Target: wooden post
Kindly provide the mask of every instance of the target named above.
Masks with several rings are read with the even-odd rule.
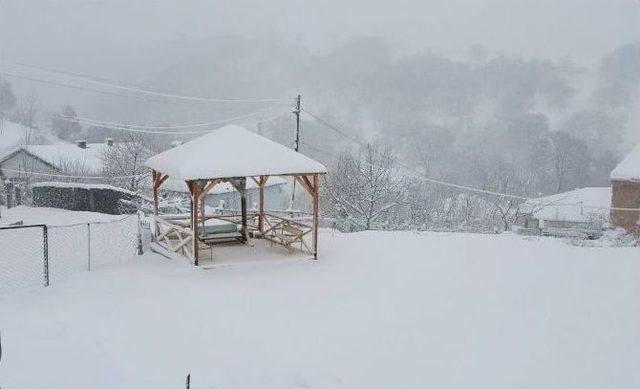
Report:
[[[154,215],[158,215],[158,186],[157,188],[158,177],[159,173],[154,170],[152,170],[153,188],[153,199]]]
[[[258,225],[258,229],[261,236],[264,234],[264,223],[265,217],[264,204],[265,200],[264,193],[265,185],[267,180],[267,176],[260,176],[258,184],[259,188],[259,202]]]
[[[241,233],[243,237],[243,241],[246,242],[247,240],[247,210],[246,187],[246,178],[240,178],[240,184],[241,206],[241,214],[242,222]]]
[[[191,218],[190,222],[193,235],[192,247],[194,260],[194,265],[198,267],[198,208],[199,200],[198,196],[199,188],[199,184],[195,181],[187,181],[187,185],[190,191],[191,197]]]
[[[313,243],[314,259],[318,259],[317,251],[318,233],[319,206],[319,185],[318,174],[313,174],[313,191],[312,195],[313,199],[313,225],[312,223],[313,233],[312,237],[313,239]]]
[[[164,181],[168,178],[168,174],[163,174],[152,169],[153,187],[153,199],[154,211],[154,215],[158,215],[159,201],[159,188]]]

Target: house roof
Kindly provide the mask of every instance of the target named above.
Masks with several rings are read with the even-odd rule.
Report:
[[[84,149],[75,144],[63,143],[65,144],[41,145],[28,145],[20,147],[4,157],[0,162],[3,162],[23,151],[32,156],[39,159],[57,169],[61,171],[74,171],[90,173],[98,173],[102,171],[103,165],[103,155],[109,146],[105,143],[88,143]]]
[[[612,172],[610,176],[611,180],[626,181],[640,181],[640,142],[632,150],[617,166]]]
[[[273,141],[249,131],[242,127],[234,125],[227,125],[188,142],[165,151],[147,160],[146,166],[157,171],[167,174],[169,177],[185,181],[190,180],[235,177],[244,177],[266,175],[301,174],[326,173],[326,168],[320,163]]]
[[[168,178],[159,189],[176,192],[189,193],[186,182],[178,179]],[[216,184],[208,194],[219,194],[233,192],[236,190],[228,181]],[[290,182],[286,179],[281,177],[270,177],[267,181],[265,186],[267,187],[288,184]],[[253,180],[249,179],[246,182],[247,189],[253,189],[258,187]]]
[[[611,187],[587,187],[552,195],[529,200],[522,204],[520,208],[521,212],[526,213],[530,213],[538,219],[547,220],[569,221],[578,222],[585,222],[595,215],[607,216],[609,212],[608,208],[611,204]]]

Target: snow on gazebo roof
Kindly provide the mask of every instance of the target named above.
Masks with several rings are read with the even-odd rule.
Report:
[[[611,180],[622,181],[640,181],[640,143],[633,148],[633,149],[611,173]]]
[[[146,162],[146,166],[157,171],[165,174],[174,179],[188,180],[269,175],[300,174],[326,173],[326,168],[320,163],[284,146],[236,125],[227,125],[202,136],[151,157]]]

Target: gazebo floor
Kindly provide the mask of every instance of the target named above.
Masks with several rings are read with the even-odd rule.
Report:
[[[199,256],[198,267],[208,269],[238,265],[243,264],[262,264],[296,260],[305,260],[310,259],[314,256],[306,252],[296,249],[289,251],[285,248],[281,246],[262,239],[250,239],[249,243],[245,244],[225,244],[212,246],[212,248],[200,249]]]

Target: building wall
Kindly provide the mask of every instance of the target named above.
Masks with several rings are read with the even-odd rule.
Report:
[[[0,171],[5,179],[12,179],[16,181],[34,180],[43,177],[36,177],[33,175],[2,170],[7,169],[25,171],[33,171],[45,173],[60,173],[49,165],[27,153],[20,151],[13,156],[4,161],[0,165]]]
[[[221,201],[224,201],[224,208],[227,209],[240,210],[240,194],[236,191],[230,191],[232,192],[220,193],[216,193],[206,196],[206,205],[214,207],[218,207]],[[282,208],[283,198],[283,185],[273,185],[265,187],[265,203],[264,208],[267,210],[276,210]],[[249,188],[246,193],[247,199],[247,207],[250,209],[257,205],[259,201],[259,192],[258,188]]]
[[[612,181],[612,208],[640,208],[640,181]],[[613,225],[625,228],[628,232],[640,237],[640,226],[638,226],[640,212],[636,211],[611,210],[611,221]]]

